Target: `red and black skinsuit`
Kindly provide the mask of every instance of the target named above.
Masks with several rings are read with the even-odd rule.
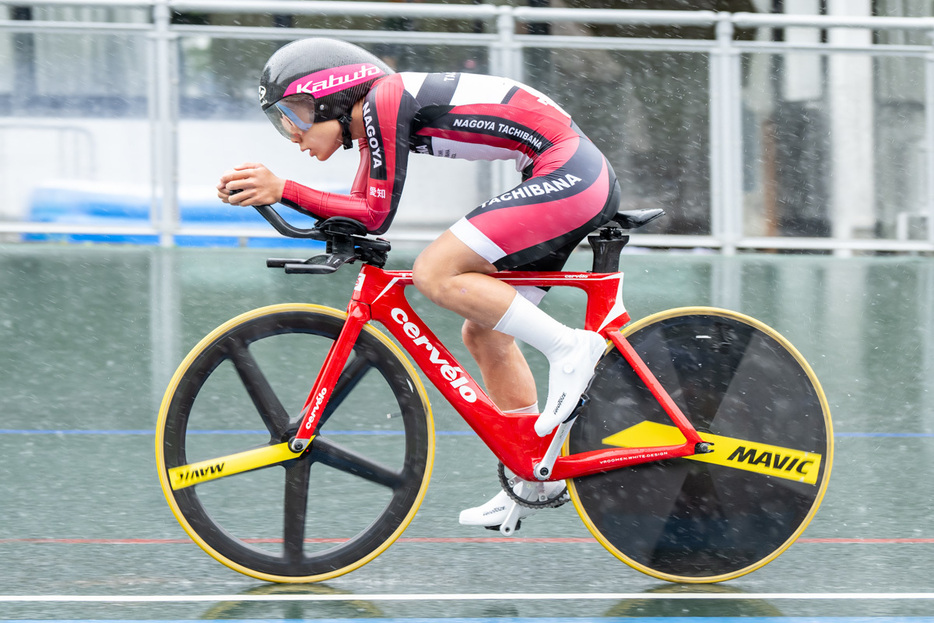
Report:
[[[560,270],[570,252],[586,235],[610,219],[618,209],[620,193],[617,179],[608,161],[562,109],[538,91],[512,80],[484,75],[456,73],[397,73],[378,80],[364,99],[362,112],[366,138],[360,140],[360,164],[350,195],[321,192],[287,180],[282,201],[320,217],[347,216],[362,221],[372,234],[387,231],[400,201],[410,152],[472,160],[514,160],[523,177],[522,183],[480,205],[451,227],[452,233],[501,270]]]

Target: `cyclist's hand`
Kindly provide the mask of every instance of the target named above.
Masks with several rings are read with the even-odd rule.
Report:
[[[243,206],[268,205],[281,201],[285,180],[276,176],[262,164],[256,163],[244,163],[223,174],[217,186],[218,197],[226,203]],[[233,196],[232,191],[242,191]]]

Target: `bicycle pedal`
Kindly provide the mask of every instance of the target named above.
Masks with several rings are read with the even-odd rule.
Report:
[[[500,532],[501,530],[501,525],[496,525],[494,526],[484,526],[485,529],[493,531]],[[518,520],[514,528],[513,527],[513,532],[518,531],[521,526],[521,520]]]

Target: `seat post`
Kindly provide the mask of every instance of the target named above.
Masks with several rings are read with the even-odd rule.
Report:
[[[588,241],[594,252],[592,272],[597,273],[609,273],[618,272],[621,251],[629,241],[630,237],[622,232],[622,230],[616,227],[607,226],[600,229],[597,235],[588,236]]]

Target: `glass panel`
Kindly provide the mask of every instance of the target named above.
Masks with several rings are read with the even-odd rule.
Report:
[[[206,36],[180,37],[178,46],[180,114],[183,118],[206,119],[253,118],[265,120],[258,105],[258,92],[259,78],[266,61],[275,50],[286,42],[210,38]]]
[[[701,235],[710,233],[709,84],[708,56],[700,53],[527,49],[525,53],[526,82],[549,95],[567,110],[582,129],[608,156],[620,181],[623,199],[621,209],[664,208],[668,216],[641,230],[646,232]]]
[[[0,107],[0,185],[7,190],[8,200],[0,203],[0,220],[102,226],[124,225],[149,226],[152,191],[150,155],[151,132],[148,116],[148,62],[146,34],[88,34],[16,32],[3,35],[0,48],[10,50],[10,56],[0,55],[0,97],[11,105]],[[119,241],[124,242],[154,241],[156,237],[120,236],[55,236],[40,234],[5,234],[5,239],[46,240],[51,239]],[[32,19],[63,21],[105,20],[89,10],[34,9]]]
[[[895,239],[920,239],[925,237],[926,172],[924,90],[924,62],[921,58],[851,54],[824,54],[796,52],[785,54],[749,54],[745,59],[748,70],[743,94],[744,234],[750,236],[786,236]]]
[[[0,32],[0,110],[8,110],[10,107],[10,99],[14,86],[14,75],[15,71],[14,58],[14,34],[9,32]],[[0,20],[9,20],[11,11],[9,7],[4,6],[0,6]]]
[[[925,77],[924,60],[919,58],[880,57],[874,61],[875,89],[875,161],[877,234],[882,238],[923,239],[927,237],[926,224],[922,215],[927,212],[927,159],[925,145]]]
[[[818,54],[795,53],[786,55],[753,54],[745,59],[747,69],[743,97],[744,234],[750,236],[830,236],[828,189],[829,161],[829,121],[823,74],[823,58]]]
[[[14,107],[26,115],[38,110],[56,116],[128,116],[145,117],[147,113],[147,39],[145,33],[131,34],[64,34],[37,31],[38,32],[13,34],[16,58],[18,83],[15,92]],[[34,8],[31,13],[31,20],[47,20],[71,23],[81,21],[139,23],[145,21],[145,14],[138,11],[77,8]]]
[[[258,118],[257,90],[261,73],[267,59],[287,41],[265,41],[186,36],[179,39],[180,101],[182,117],[228,119],[232,116],[247,119]],[[421,72],[450,71],[481,72],[488,69],[487,49],[480,46],[431,45],[402,43],[358,44],[378,56],[397,71],[417,71]]]

